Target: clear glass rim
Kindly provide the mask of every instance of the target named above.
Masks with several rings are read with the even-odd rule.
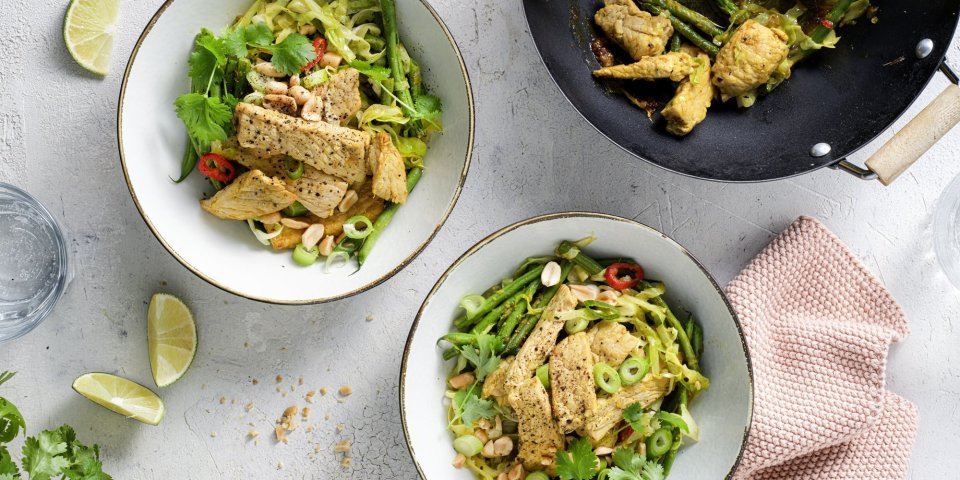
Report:
[[[71,279],[71,274],[69,252],[61,225],[46,207],[37,199],[19,187],[0,181],[0,196],[7,195],[24,201],[38,213],[51,230],[55,241],[58,255],[60,259],[56,285],[45,296],[38,306],[32,310],[25,321],[7,331],[0,331],[0,333],[13,333],[8,337],[0,337],[0,344],[6,343],[22,337],[33,330],[48,317],[64,294]]]

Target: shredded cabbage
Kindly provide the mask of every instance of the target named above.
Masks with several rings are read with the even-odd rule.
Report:
[[[270,245],[270,240],[277,237],[282,233],[283,229],[282,225],[277,229],[270,233],[267,233],[257,229],[252,219],[248,219],[247,222],[249,227],[251,231],[259,242],[264,245]]]

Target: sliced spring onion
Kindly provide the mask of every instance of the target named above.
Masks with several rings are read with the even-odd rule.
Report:
[[[344,237],[335,248],[333,252],[344,252],[352,255],[352,254],[356,252],[361,248],[363,243],[363,239],[356,239],[348,237]]]
[[[574,245],[580,249],[586,248],[589,245],[594,242],[598,238],[592,234],[588,236],[580,239],[573,242]]]
[[[584,331],[588,328],[589,324],[589,320],[582,318],[573,318],[565,322],[564,329],[568,334],[572,335]]]
[[[621,364],[618,371],[624,385],[632,385],[642,380],[650,370],[650,364],[646,359],[637,357],[630,357]]]
[[[368,217],[361,215],[360,215],[349,218],[343,225],[344,234],[351,239],[363,239],[370,235],[374,231],[372,223]],[[358,230],[356,226],[358,223],[363,224],[364,228],[362,230]]]
[[[472,457],[480,453],[483,448],[483,443],[476,436],[470,435],[464,435],[456,438],[453,442],[454,449],[459,453],[460,453],[467,457]]]
[[[485,299],[482,295],[476,294],[468,295],[462,298],[460,305],[466,312],[468,318],[473,317],[483,304]]]
[[[285,161],[286,171],[288,178],[295,181],[299,179],[303,176],[304,172],[304,165],[302,161],[299,161],[288,156]]]
[[[293,253],[293,259],[296,264],[306,267],[312,265],[316,262],[319,255],[319,249],[315,246],[308,250],[302,243],[296,246]]]
[[[661,411],[656,414],[656,418],[660,420],[662,423],[678,429],[684,432],[689,432],[689,427],[682,416],[672,413],[664,411]]]
[[[256,228],[254,221],[252,219],[248,219],[247,222],[249,227],[251,231],[259,242],[264,245],[270,245],[270,240],[278,236],[282,233],[283,227],[282,225],[276,230],[272,232],[268,233],[262,231]]]
[[[310,212],[298,201],[294,201],[294,202],[283,210],[284,214],[289,217],[296,217],[305,215]]]
[[[550,385],[549,364],[544,364],[536,369],[536,375],[545,389],[549,389]]]
[[[262,105],[263,100],[264,98],[264,94],[260,92],[254,91],[244,97],[242,101],[245,103],[248,103],[256,105]]]
[[[659,458],[668,452],[672,446],[673,442],[673,436],[670,429],[665,427],[657,430],[646,440],[646,451],[648,456],[652,458]]]
[[[606,363],[596,363],[593,369],[593,374],[596,385],[602,390],[607,393],[612,394],[616,393],[621,388],[621,380],[616,370]]]
[[[613,320],[620,317],[620,312],[614,307],[616,306],[607,303],[595,300],[588,300],[583,303],[590,311],[594,313],[600,318],[606,320]]]
[[[580,253],[580,249],[569,242],[563,242],[557,249],[556,254],[561,257],[568,260],[573,260]]]
[[[327,257],[324,268],[326,273],[328,273],[334,270],[344,267],[350,261],[350,254],[342,251],[334,251]]]

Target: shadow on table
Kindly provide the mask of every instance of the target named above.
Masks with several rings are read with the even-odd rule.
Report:
[[[123,458],[127,452],[133,448],[138,431],[144,429],[155,428],[112,412],[89,401],[79,395],[75,395],[58,409],[50,414],[48,428],[55,428],[66,423],[73,427],[77,434],[77,439],[87,445],[98,444],[101,448],[101,456],[118,457]]]

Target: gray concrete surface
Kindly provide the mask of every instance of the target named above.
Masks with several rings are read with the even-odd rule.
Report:
[[[21,372],[1,393],[19,405],[33,431],[67,422],[75,426],[83,440],[102,444],[106,469],[119,479],[305,478],[412,479],[417,476],[404,444],[398,412],[397,382],[404,340],[419,304],[440,273],[465,249],[494,229],[536,214],[573,209],[601,211],[633,218],[663,230],[691,249],[721,282],[728,282],[770,239],[800,214],[816,215],[841,237],[902,303],[909,316],[912,334],[890,352],[889,387],[919,404],[922,420],[910,478],[948,478],[960,469],[955,447],[960,441],[960,378],[954,366],[960,363],[960,332],[953,328],[960,312],[960,298],[941,272],[931,249],[930,217],[942,189],[959,170],[960,132],[954,132],[890,189],[827,170],[801,177],[762,185],[725,185],[687,179],[636,161],[593,131],[561,96],[537,58],[517,1],[433,2],[461,45],[474,82],[478,119],[474,164],[457,208],[436,239],[416,261],[387,283],[359,297],[326,305],[300,308],[269,306],[231,296],[193,276],[162,249],[137,214],[122,177],[116,143],[116,108],[122,69],[137,37],[162,0],[125,2],[111,75],[101,81],[75,66],[62,45],[61,24],[66,0],[0,1],[0,180],[20,185],[39,197],[66,225],[77,275],[56,313],[29,336],[0,348],[0,368]],[[144,328],[147,300],[157,290],[184,297],[197,314],[201,343],[195,364],[182,381],[162,392],[169,413],[160,427],[148,427],[114,415],[73,394],[69,385],[77,375],[90,371],[111,371],[151,385]],[[269,441],[271,426],[282,410],[322,386],[332,393],[316,397],[310,420],[282,446]],[[343,468],[333,446],[344,438],[352,441],[352,467]],[[946,84],[940,77],[919,102],[924,104]],[[333,392],[346,383],[355,393],[343,399]],[[286,397],[277,392],[276,375],[283,374]],[[252,428],[261,432],[258,444],[246,438]]]

